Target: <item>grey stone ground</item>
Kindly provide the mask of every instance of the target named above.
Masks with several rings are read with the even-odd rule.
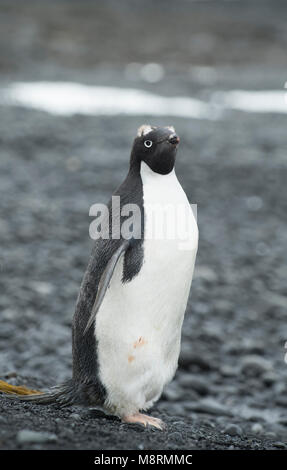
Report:
[[[0,398],[0,448],[81,449],[286,449],[287,366],[284,362],[284,345],[287,338],[286,309],[286,174],[286,115],[249,113],[229,111],[219,121],[163,118],[160,123],[174,125],[181,137],[177,173],[190,200],[198,204],[200,243],[192,291],[184,325],[182,351],[176,377],[154,409],[155,416],[160,416],[169,424],[165,433],[122,424],[118,420],[103,418],[93,411],[75,408],[62,410],[16,403]],[[146,117],[90,117],[78,115],[66,118],[20,108],[2,107],[0,125],[1,274],[0,279],[0,378],[37,387],[53,386],[71,376],[71,320],[80,282],[85,269],[92,243],[88,236],[90,204],[105,202],[126,174],[131,143],[138,125],[146,121],[157,124],[159,120]],[[205,99],[212,91],[234,89],[281,89],[286,79],[286,7],[283,2],[175,2],[135,2],[106,2],[104,7],[91,2],[1,2],[0,31],[0,62],[1,84],[23,80],[65,80],[102,85],[131,86],[167,95],[188,95]],[[126,76],[126,64],[155,61],[163,64],[166,73],[161,81],[153,84]]]

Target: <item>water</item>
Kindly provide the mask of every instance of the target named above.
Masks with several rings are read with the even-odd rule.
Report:
[[[110,116],[121,115],[139,116],[143,115],[150,116],[172,116],[186,118],[215,120],[220,119],[226,110],[237,110],[255,113],[274,113],[287,114],[287,108],[286,92],[282,90],[266,90],[256,91],[234,90],[222,92],[212,92],[207,102],[187,96],[175,97],[164,97],[141,89],[97,86],[90,86],[78,83],[66,82],[18,82],[0,90],[0,101],[2,105],[11,106],[20,106],[39,110],[58,115],[69,116],[76,114],[91,115],[106,115]]]
[[[215,106],[190,97],[163,97],[140,89],[94,86],[88,86],[83,84],[66,82],[36,82],[32,83],[16,83],[0,91],[0,98],[2,105],[13,106],[21,106],[40,110],[59,115],[68,116],[78,113],[88,115],[107,115],[111,116],[123,114],[127,115],[168,116],[201,119],[216,119],[218,115]]]

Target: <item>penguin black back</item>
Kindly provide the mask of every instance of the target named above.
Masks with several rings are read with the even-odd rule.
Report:
[[[101,398],[104,398],[104,389],[98,380],[97,347],[94,331],[94,324],[84,335],[84,332],[97,296],[99,283],[102,275],[107,264],[112,255],[119,247],[123,241],[122,232],[119,239],[112,239],[112,203],[110,200],[108,206],[109,214],[109,239],[104,239],[100,238],[96,240],[84,278],[80,289],[73,321],[72,331],[73,343],[73,378],[76,382],[93,383],[99,386]],[[123,206],[127,204],[136,204],[139,208],[141,212],[140,230],[141,234],[140,238],[132,240],[124,256],[123,282],[130,282],[139,271],[143,261],[143,250],[142,245],[144,229],[143,198],[142,182],[139,174],[132,164],[130,170],[126,178],[119,188],[115,191],[114,196],[120,196],[120,213]],[[122,224],[128,217],[120,214],[120,223]]]

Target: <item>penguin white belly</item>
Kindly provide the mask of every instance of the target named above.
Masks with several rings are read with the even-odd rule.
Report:
[[[152,172],[146,164],[142,163],[141,172],[143,191],[145,219],[144,260],[140,272],[129,282],[122,284],[123,256],[119,262],[112,277],[111,282],[96,318],[95,332],[98,346],[98,361],[100,378],[107,391],[106,407],[119,416],[125,416],[150,407],[161,394],[165,384],[171,380],[176,370],[180,349],[181,329],[189,293],[197,250],[198,232],[196,221],[186,196],[173,171],[167,175],[162,175]],[[156,221],[160,221],[158,228],[162,227],[162,220],[165,220],[165,229],[160,234],[154,229]],[[188,229],[183,241],[183,229]],[[173,209],[167,212],[167,204]]]

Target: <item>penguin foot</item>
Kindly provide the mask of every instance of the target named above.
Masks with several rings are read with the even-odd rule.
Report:
[[[162,420],[140,413],[136,413],[136,414],[124,416],[122,419],[123,422],[128,423],[136,423],[144,425],[146,427],[147,425],[152,426],[160,430],[164,430],[166,426],[164,422]]]

